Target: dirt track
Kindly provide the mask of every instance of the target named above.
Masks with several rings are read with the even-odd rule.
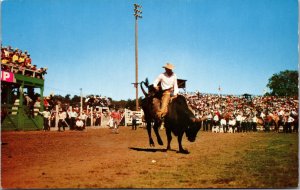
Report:
[[[149,149],[147,133],[143,128],[133,131],[128,127],[120,127],[120,134],[113,134],[111,130],[106,128],[98,129],[89,129],[85,131],[71,131],[59,132],[55,131],[45,132],[40,131],[30,132],[2,132],[2,188],[9,188],[154,188],[221,188],[248,187],[252,184],[242,186],[234,179],[217,180],[228,165],[238,159],[238,154],[251,143],[260,139],[262,134],[214,134],[201,131],[195,143],[189,143],[184,137],[183,144],[191,153],[187,155],[179,154],[174,151],[164,151],[165,146],[156,145],[155,149]],[[174,137],[170,147],[177,150],[177,141]],[[166,145],[165,131],[161,129],[162,139]],[[195,162],[200,165],[194,168]]]

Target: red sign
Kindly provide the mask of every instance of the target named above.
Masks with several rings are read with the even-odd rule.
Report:
[[[10,82],[14,82],[14,74],[12,72],[2,71],[1,72],[1,81]]]

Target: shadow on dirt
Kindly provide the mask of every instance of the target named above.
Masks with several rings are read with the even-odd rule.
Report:
[[[160,148],[146,148],[132,147],[128,147],[129,149],[138,151],[151,152],[162,152],[173,151],[177,151],[175,150],[171,150],[173,149],[169,150]]]

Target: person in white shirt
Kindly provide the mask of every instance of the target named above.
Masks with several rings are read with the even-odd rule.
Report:
[[[242,116],[243,115],[239,114],[236,116],[236,120],[237,132],[241,132],[241,126],[242,120]]]
[[[44,122],[43,128],[44,126],[43,130],[45,131],[49,131],[50,130],[49,119],[51,115],[50,111],[49,111],[47,107],[46,110],[42,112],[38,112],[42,115],[43,115],[43,124]]]
[[[158,85],[161,84],[161,89],[163,92],[161,100],[161,104],[160,109],[157,110],[156,114],[159,119],[163,119],[167,112],[167,107],[169,102],[171,98],[171,94],[174,98],[176,98],[179,91],[177,81],[177,77],[175,73],[173,71],[174,67],[172,64],[168,63],[166,63],[166,65],[162,67],[165,68],[165,72],[161,74],[157,77],[153,83],[154,88],[158,91],[160,90]]]
[[[215,126],[219,126],[219,117],[217,113],[216,112],[213,118],[214,122],[213,126],[214,125]]]
[[[220,124],[223,129],[224,132],[226,133],[228,129],[227,128],[227,123],[225,118],[223,116],[221,120],[220,119]]]
[[[81,115],[79,115],[79,117],[83,122],[85,127],[85,125],[87,117],[86,113],[83,111]]]
[[[264,112],[261,112],[260,116],[263,120],[264,119],[266,115],[265,114]]]
[[[63,131],[65,131],[65,125],[67,124],[65,120],[67,116],[67,115],[66,111],[65,111],[61,109],[60,110],[58,115],[59,119],[58,126],[58,131],[61,131],[60,128],[63,127]]]
[[[290,114],[287,118],[287,131],[285,132],[291,133],[292,131],[292,127],[294,120],[294,119]]]
[[[280,109],[279,113],[277,114],[280,116],[284,116],[285,113],[283,109]]]
[[[80,130],[84,129],[84,122],[79,118],[77,118],[75,124],[76,124],[76,128]]]
[[[231,127],[232,130],[232,133],[236,132],[235,131],[236,121],[234,117],[232,115],[228,123],[229,127],[229,132]]]
[[[78,116],[77,112],[73,109],[71,110],[70,110],[69,114],[71,122],[70,123],[70,130],[71,130],[75,129],[76,121],[76,119]]]

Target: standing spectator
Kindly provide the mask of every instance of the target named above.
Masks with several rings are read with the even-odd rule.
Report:
[[[46,110],[42,112],[38,112],[42,115],[43,115],[43,124],[44,122],[43,129],[45,131],[49,131],[50,129],[49,123],[49,119],[51,115],[50,111],[49,111],[47,107]]]
[[[101,112],[97,112],[96,115],[96,119],[95,126],[101,126]]]
[[[132,130],[136,130],[137,128],[137,116],[134,111],[132,115],[131,114],[132,122]]]
[[[213,118],[212,113],[211,111],[207,116],[207,128],[208,130],[208,127],[210,132],[212,130],[213,120],[212,116]]]
[[[70,111],[71,111],[69,107],[67,111],[66,110],[66,115],[67,115],[66,119],[65,119],[68,124],[71,130],[71,115]]]
[[[283,117],[283,131],[284,133],[288,133],[288,129],[287,131],[288,127],[288,116],[285,114]]]
[[[226,133],[228,129],[226,128],[228,128],[227,125],[226,121],[224,117],[222,117],[222,119],[220,121],[220,126],[223,130],[225,134]]]
[[[244,115],[242,115],[241,120],[241,132],[247,132],[247,117]]]
[[[75,125],[77,124],[75,124],[76,120],[76,119],[78,116],[77,111],[76,113],[74,109],[72,109],[72,111],[71,109],[69,113],[70,115],[70,128],[71,130],[75,129]]]
[[[231,116],[228,123],[229,127],[229,130],[231,128],[232,129],[232,133],[235,133],[236,129],[235,130],[236,126],[236,121],[234,117],[235,116]]]
[[[86,126],[86,122],[87,118],[88,117],[84,111],[83,111],[81,115],[79,117],[83,122],[84,124],[84,128]]]
[[[214,124],[213,123],[214,127],[220,126],[219,125],[219,116],[217,112],[216,111],[214,118],[213,116],[213,120]]]
[[[252,124],[251,122],[252,126],[252,129],[255,133],[257,130],[257,118],[255,114],[254,115],[252,118]]]
[[[299,125],[298,120],[298,114],[296,110],[296,108],[292,108],[291,115],[292,118],[294,119],[293,124],[294,125],[293,132],[299,133],[298,132]]]
[[[67,118],[67,114],[66,111],[65,111],[61,109],[60,109],[58,117],[59,117],[58,126],[58,131],[61,131],[60,128],[63,127],[63,131],[65,131],[65,127],[66,123],[65,119]]]
[[[51,114],[49,120],[50,120],[49,124],[50,122],[50,127],[54,127],[55,125],[55,111],[53,110],[51,110]]]
[[[260,115],[260,117],[264,120],[266,115],[264,115],[266,114],[262,111]]]
[[[236,117],[236,122],[237,132],[241,132],[241,127],[242,119],[242,115],[239,113]]]
[[[294,118],[290,115],[289,114],[287,121],[287,132],[290,133],[292,132],[292,125],[294,121]]]
[[[113,110],[111,114],[111,118],[113,119],[113,124],[114,130],[113,132],[117,134],[119,133],[118,130],[121,117],[121,116],[118,110]]]

